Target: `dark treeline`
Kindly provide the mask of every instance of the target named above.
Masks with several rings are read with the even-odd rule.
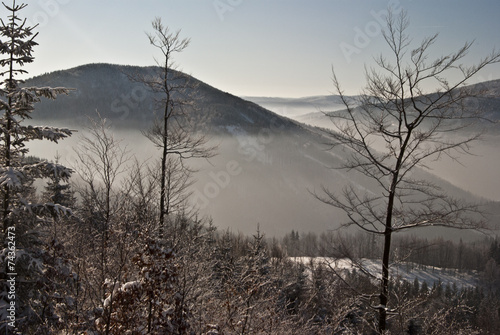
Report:
[[[457,242],[440,237],[431,239],[410,235],[402,235],[395,238],[392,256],[392,261],[413,263],[425,266],[454,269],[461,271],[484,271],[488,263],[500,264],[500,243],[497,238],[488,237],[474,242],[463,242],[461,239]],[[289,256],[294,257],[331,257],[340,258],[344,257],[374,259],[380,254],[382,240],[373,235],[360,232],[353,234],[333,232],[324,232],[319,235],[312,232],[306,233],[300,233],[295,230],[285,235],[280,241]]]

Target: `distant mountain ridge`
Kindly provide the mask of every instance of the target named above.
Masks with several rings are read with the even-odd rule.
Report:
[[[323,96],[313,96],[297,98],[267,97],[241,97],[281,115],[289,117],[297,121],[311,125],[326,128],[331,127],[331,122],[327,114],[331,111],[345,109],[345,107],[339,95],[327,95]],[[477,92],[482,91],[482,96],[474,99],[467,99],[466,103],[468,107],[474,108],[479,106],[483,109],[484,117],[490,120],[496,121],[500,121],[500,79],[497,79],[466,86],[467,88]],[[355,106],[358,96],[346,96],[347,100]]]
[[[154,95],[141,84],[130,80],[128,76],[138,73],[153,73],[159,70],[156,66],[145,67],[118,65],[99,63],[79,66],[74,68],[47,73],[27,80],[25,86],[61,86],[77,89],[68,96],[59,97],[55,106],[48,101],[43,101],[37,105],[36,119],[70,118],[78,120],[98,110],[100,114],[123,124],[128,120],[134,123],[148,124],[154,117]],[[345,108],[338,95],[314,96],[299,98],[261,97],[238,97],[219,90],[187,75],[188,79],[196,83],[196,92],[191,92],[194,101],[198,101],[197,109],[204,114],[204,119],[214,126],[241,124],[251,128],[252,124],[256,129],[269,123],[269,118],[275,118],[275,114],[286,117],[274,119],[282,125],[296,127],[297,123],[289,121],[294,120],[301,122],[318,119],[327,119],[326,112]],[[500,79],[471,85],[469,88],[486,91],[484,96],[469,104],[482,107],[487,117],[493,120],[500,120]],[[355,103],[357,96],[345,98]]]
[[[257,97],[243,96],[242,98],[255,103],[280,115],[292,118],[292,119],[299,120],[306,114],[315,113],[321,113],[325,111],[330,111],[344,108],[344,106],[339,95],[326,95],[324,96],[314,96],[298,98],[265,97]],[[348,98],[352,101],[352,97]]]

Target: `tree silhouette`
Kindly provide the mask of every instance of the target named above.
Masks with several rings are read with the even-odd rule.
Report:
[[[324,202],[341,209],[347,214],[349,221],[346,225],[355,225],[367,232],[382,236],[383,240],[382,268],[379,304],[373,307],[379,311],[378,332],[383,333],[387,328],[387,316],[390,309],[388,292],[391,244],[394,233],[420,227],[440,226],[464,229],[478,229],[485,228],[478,206],[466,203],[443,192],[439,186],[418,178],[415,169],[425,166],[430,160],[437,159],[445,155],[457,159],[460,154],[469,154],[471,143],[481,136],[471,128],[482,117],[479,110],[467,108],[472,99],[482,93],[465,86],[466,82],[487,65],[500,61],[500,53],[494,51],[474,65],[468,66],[461,64],[473,44],[466,43],[454,53],[431,60],[429,54],[439,35],[428,37],[415,46],[407,33],[409,22],[406,12],[402,11],[398,16],[389,11],[386,21],[387,28],[383,35],[388,46],[391,59],[381,55],[374,58],[377,68],[367,68],[365,72],[366,86],[356,102],[357,107],[344,95],[339,80],[333,72],[333,83],[345,106],[343,110],[328,113],[337,130],[328,133],[334,141],[333,146],[344,146],[348,159],[341,168],[358,171],[375,181],[380,189],[377,194],[369,193],[352,185],[344,189],[341,195],[324,188],[324,194],[317,196]],[[463,136],[448,136],[466,128],[472,132],[462,132]],[[430,95],[426,91],[429,87],[437,87]]]

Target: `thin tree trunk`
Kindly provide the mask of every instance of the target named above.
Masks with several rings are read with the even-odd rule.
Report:
[[[167,146],[168,130],[167,128],[168,124],[168,99],[165,107],[164,116],[163,143],[161,165],[161,175],[160,198],[160,204],[159,235],[160,239],[163,239],[164,228],[165,214],[169,214],[165,212],[166,204],[166,170],[168,150]]]
[[[379,313],[379,333],[382,334],[387,328],[387,312],[388,296],[389,274],[389,260],[391,245],[392,232],[391,227],[386,227],[384,242],[384,247],[382,263],[382,283],[379,301],[380,302]]]
[[[7,168],[11,166],[11,137],[10,133],[12,126],[11,116],[12,98],[10,95],[8,98],[8,107],[6,112],[7,116],[7,125],[5,135],[5,165]],[[10,225],[8,218],[10,203],[10,191],[8,186],[4,186],[3,213],[3,231],[5,235]],[[9,90],[12,89],[12,83],[14,79],[14,72],[13,70],[14,54],[12,49],[10,53],[9,84]],[[14,31],[14,19],[12,19],[12,31]],[[11,44],[14,45],[14,38],[11,38]]]

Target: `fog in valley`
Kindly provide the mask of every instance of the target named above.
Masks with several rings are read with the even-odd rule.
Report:
[[[500,140],[500,132],[493,127],[488,127],[481,140],[473,143],[471,147],[472,155],[458,154],[455,158],[443,156],[436,160],[429,162],[428,167],[430,172],[459,187],[487,200],[500,201],[500,178],[498,178],[498,168],[500,164],[500,151],[498,147]],[[334,124],[326,113],[346,108],[336,96],[319,96],[300,99],[245,97],[250,101],[258,103],[264,107],[282,116],[290,118],[302,123],[316,127],[335,130]]]
[[[338,215],[333,219],[331,215],[332,208],[315,199],[311,192],[320,189],[323,184],[335,185],[335,171],[329,170],[327,166],[317,162],[313,158],[301,157],[299,149],[307,152],[307,143],[290,146],[290,140],[270,134],[253,136],[249,135],[233,136],[212,136],[210,143],[218,146],[217,155],[209,159],[192,159],[188,164],[197,171],[194,175],[195,183],[191,188],[191,205],[199,210],[201,214],[211,217],[215,225],[222,229],[249,234],[254,233],[258,227],[269,236],[283,236],[292,230],[308,232],[313,231],[318,233],[339,227]],[[160,151],[138,130],[112,128],[114,135],[140,163],[154,164],[159,161]],[[78,130],[73,136],[56,144],[39,143],[33,142],[30,148],[30,154],[53,160],[57,153],[61,158],[61,163],[66,164],[74,169],[78,169],[76,152],[80,137],[89,134],[84,130]]]
[[[216,226],[223,230],[228,229],[234,233],[254,234],[258,228],[268,236],[283,236],[292,231],[321,233],[338,229],[348,219],[343,212],[318,200],[314,194],[323,195],[323,186],[339,194],[350,183],[373,194],[379,191],[373,181],[356,172],[333,169],[341,165],[345,153],[341,148],[329,149],[327,138],[321,136],[322,132],[312,133],[301,131],[294,136],[286,135],[276,129],[274,133],[268,130],[250,134],[237,127],[228,127],[226,135],[209,135],[210,143],[217,146],[217,155],[209,159],[191,159],[188,164],[197,171],[194,175],[195,182],[191,188],[190,207],[199,210],[200,215],[211,218]],[[454,194],[475,201],[488,201],[500,198],[499,194],[498,179],[494,178],[495,162],[499,162],[498,153],[494,154],[494,143],[484,142],[479,146],[487,156],[462,157],[463,166],[447,158],[434,163],[432,172],[456,186],[444,183],[445,187]],[[85,117],[77,120],[49,121],[45,123],[77,130],[72,137],[63,140],[58,144],[33,142],[30,148],[30,154],[53,160],[58,154],[63,164],[78,169],[76,152],[82,137],[89,134],[82,126]],[[131,166],[135,158],[141,163],[154,164],[159,161],[160,151],[141,133],[148,128],[136,129],[117,126],[110,120],[110,132],[128,149],[131,159],[128,164]],[[435,236],[446,233],[448,237],[473,239],[481,237],[475,233],[455,231],[445,232],[434,229],[428,232],[422,230],[421,235]],[[430,173],[424,177],[439,184],[444,182]],[[476,166],[478,173],[465,164]],[[120,178],[127,177],[125,172]]]

